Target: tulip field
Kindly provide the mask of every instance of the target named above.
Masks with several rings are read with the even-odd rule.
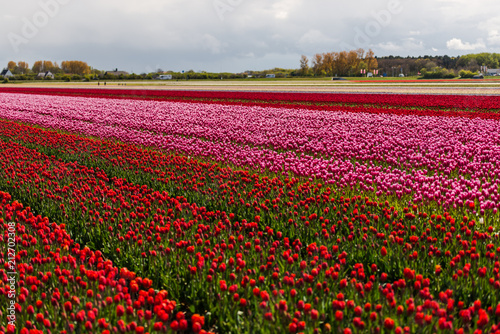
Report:
[[[500,333],[500,96],[212,92],[99,89],[0,88],[0,333]]]

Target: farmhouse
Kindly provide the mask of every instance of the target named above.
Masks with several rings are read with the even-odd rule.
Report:
[[[0,73],[0,77],[1,76],[6,78],[13,77],[13,75],[10,70],[6,69],[5,69]]]
[[[37,77],[45,79],[54,79],[54,75],[49,71],[45,71],[47,72],[40,72],[37,76]]]

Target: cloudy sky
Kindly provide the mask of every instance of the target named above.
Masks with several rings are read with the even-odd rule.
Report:
[[[117,68],[135,73],[151,72],[157,69],[180,71],[189,69],[219,72],[225,71],[234,72],[269,69],[275,67],[298,68],[301,54],[311,57],[316,53],[364,48],[372,48],[377,56],[392,55],[409,56],[428,55],[457,55],[481,52],[500,52],[500,15],[500,2],[493,0],[470,1],[466,0],[357,0],[351,1],[329,0],[112,0],[21,0],[0,2],[0,62],[6,65],[9,60],[28,62],[30,66],[37,60],[83,60],[95,68],[107,70]]]

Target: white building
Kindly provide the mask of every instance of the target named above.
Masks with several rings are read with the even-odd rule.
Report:
[[[166,74],[168,75],[159,75],[158,79],[161,80],[170,80],[172,79],[172,75],[170,74]]]
[[[491,76],[495,76],[500,75],[500,69],[487,69],[485,75]]]
[[[40,72],[37,76],[37,77],[45,79],[54,79],[54,75],[49,71],[45,72]]]
[[[13,75],[9,69],[4,69],[0,74],[1,77],[10,78],[8,77],[13,77]]]

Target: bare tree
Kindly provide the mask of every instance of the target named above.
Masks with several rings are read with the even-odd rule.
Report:
[[[312,68],[315,76],[320,75],[322,70],[323,70],[323,55],[321,54],[315,54],[312,61]]]
[[[300,61],[300,69],[301,75],[306,76],[309,70],[309,62],[308,58],[304,55],[302,55]]]

